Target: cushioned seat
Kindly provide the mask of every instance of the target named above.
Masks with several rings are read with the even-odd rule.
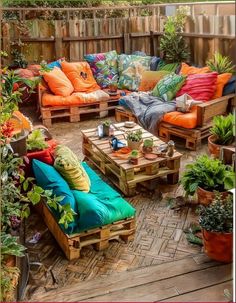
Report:
[[[197,108],[195,105],[190,111],[189,113],[184,113],[176,111],[167,113],[164,115],[162,121],[165,122],[169,123],[173,125],[179,126],[185,128],[192,129],[196,127],[197,125]]]
[[[63,106],[74,105],[87,104],[94,103],[107,100],[111,97],[105,92],[101,90],[99,90],[89,93],[77,92],[73,93],[69,96],[65,97],[48,93],[46,91],[42,96],[42,105],[45,106]]]

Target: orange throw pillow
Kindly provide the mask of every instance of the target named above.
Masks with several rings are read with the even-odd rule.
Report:
[[[74,90],[73,85],[60,68],[56,67],[54,67],[52,71],[42,73],[44,80],[47,82],[50,89],[55,95],[60,96],[66,97],[71,95],[71,94]]]
[[[180,74],[182,75],[199,74],[206,73],[210,72],[210,71],[209,67],[205,66],[207,67],[197,68],[199,67],[190,66],[187,64],[183,62],[181,65],[181,67]]]
[[[61,63],[62,69],[73,85],[76,92],[91,92],[97,90],[101,89],[100,88],[93,76],[92,72],[88,63],[86,62],[82,62],[70,63],[65,61]]]
[[[162,70],[164,71],[146,71],[142,73],[142,79],[138,90],[141,91],[147,92],[148,91],[152,91],[158,82],[164,77],[169,74],[171,73],[167,71]]]
[[[216,90],[214,94],[213,99],[214,99],[222,97],[223,91],[225,84],[227,84],[227,83],[231,77],[233,75],[230,73],[222,73],[224,74],[220,74],[217,76],[216,89]]]
[[[197,125],[197,107],[195,106],[193,107],[192,107],[189,113],[185,113],[174,111],[176,112],[170,112],[165,114],[163,117],[162,121],[169,123],[173,125],[179,126],[184,128],[191,129],[195,128]]]

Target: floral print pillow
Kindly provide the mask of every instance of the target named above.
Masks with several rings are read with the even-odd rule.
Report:
[[[109,86],[111,84],[116,84],[117,86],[118,78],[118,57],[117,52],[114,50],[106,53],[90,54],[84,56],[84,59],[88,62],[93,73],[94,77],[101,88],[105,88]]]
[[[119,76],[120,76],[118,84],[118,88],[123,89],[127,89],[133,91],[137,91],[142,78],[142,72],[150,70],[150,66],[151,58],[150,56],[145,56],[129,55],[123,54],[118,56],[118,64]]]

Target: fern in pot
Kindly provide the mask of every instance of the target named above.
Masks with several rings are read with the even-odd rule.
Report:
[[[222,198],[218,192],[213,201],[210,205],[206,206],[201,206],[199,212],[199,222],[202,229],[203,241],[204,249],[206,254],[212,259],[223,262],[231,262],[233,258],[233,198],[232,194],[228,195],[226,198]]]
[[[233,114],[229,114],[228,116],[215,116],[213,119],[213,125],[211,129],[210,130],[211,136],[208,137],[208,147],[210,154],[212,154],[215,158],[219,158],[220,154],[220,150],[222,146],[228,146],[233,144],[235,139],[234,132],[234,122],[235,118]]]
[[[220,160],[211,158],[206,155],[202,155],[197,158],[195,162],[187,165],[183,175],[181,179],[182,184],[187,196],[193,196],[196,192],[199,204],[207,205],[211,203],[215,197],[215,191],[219,191],[222,197],[226,197],[230,193],[227,191],[235,187],[235,173],[232,167],[223,164]]]

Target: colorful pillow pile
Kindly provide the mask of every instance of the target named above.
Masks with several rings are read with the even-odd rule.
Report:
[[[88,62],[93,73],[94,77],[101,88],[105,88],[109,86],[111,84],[117,84],[118,80],[118,56],[116,51],[111,51],[106,53],[90,54],[84,56],[84,59]]]
[[[118,56],[118,64],[119,76],[120,76],[118,84],[118,88],[122,89],[126,89],[132,91],[137,91],[142,78],[142,75],[144,71],[150,70],[150,66],[151,58],[150,56],[145,56],[129,55],[123,54]]]
[[[182,75],[199,74],[206,73],[210,72],[209,66],[208,68],[207,66],[205,67],[199,68],[194,66],[190,66],[187,64],[183,62],[181,65],[180,74]]]

